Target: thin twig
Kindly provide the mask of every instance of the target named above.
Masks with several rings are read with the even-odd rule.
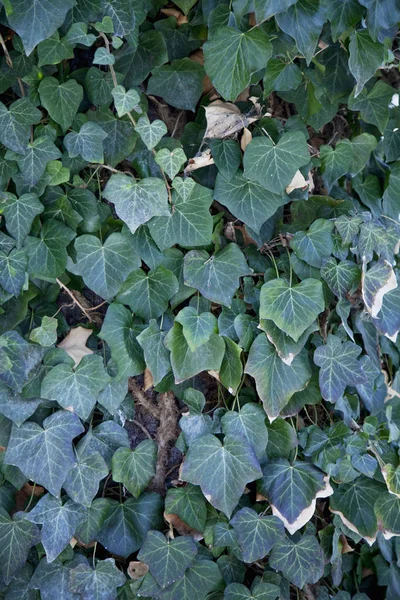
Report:
[[[133,378],[130,378],[128,384],[128,390],[135,400],[140,404],[155,418],[159,420],[160,416],[160,412],[157,406],[151,402],[151,401],[141,389]]]
[[[13,63],[5,43],[3,36],[0,33],[0,45],[2,46],[4,53],[7,65],[8,65],[10,69],[13,69]]]
[[[114,87],[118,87],[118,84],[115,71],[113,65],[109,65],[109,70],[112,78]],[[111,54],[110,49],[110,43],[106,35],[102,32],[100,32],[100,36],[101,36],[105,43],[106,49],[109,54]]]
[[[152,440],[152,438],[149,432],[140,422],[135,419],[132,419],[131,422],[133,423],[142,430],[142,431],[148,438],[148,439]]]
[[[92,322],[92,319],[90,315],[87,311],[77,299],[71,290],[65,285],[57,278],[56,281],[60,287],[61,288],[67,293],[78,307],[83,313],[90,322]]]

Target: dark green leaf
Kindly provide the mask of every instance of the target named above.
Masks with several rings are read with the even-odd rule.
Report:
[[[1,573],[6,584],[9,584],[12,579],[24,565],[27,559],[30,548],[40,542],[40,534],[38,529],[34,524],[27,522],[24,518],[24,513],[17,512],[12,519],[3,508],[0,508],[0,555]]]
[[[113,456],[112,461],[112,466],[113,480],[117,482],[121,482],[135,498],[139,497],[141,493],[147,486],[156,472],[157,452],[157,446],[153,440],[145,440],[136,446],[134,450],[127,448],[119,448]]]
[[[319,545],[317,539],[313,536],[304,534],[301,539],[295,542],[287,538],[284,540],[277,542],[272,551],[269,561],[270,566],[276,570],[280,570],[287,579],[299,588],[303,588],[306,583],[315,583],[322,577],[324,570],[324,555],[322,549]]]

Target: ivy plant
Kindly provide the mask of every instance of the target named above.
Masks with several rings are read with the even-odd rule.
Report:
[[[400,294],[399,277],[400,215],[399,1],[389,0],[1,0],[0,5],[0,445],[0,597],[51,600],[252,600],[364,600],[400,598],[400,374]]]

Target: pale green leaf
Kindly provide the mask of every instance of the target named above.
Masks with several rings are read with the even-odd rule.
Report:
[[[153,177],[146,178],[137,183],[132,178],[125,175],[112,175],[108,182],[103,194],[106,199],[114,203],[117,214],[128,226],[132,234],[137,230],[139,226],[148,221],[155,216],[170,216],[168,205],[168,194],[164,183],[161,179]]]
[[[24,519],[24,513],[18,512],[11,518],[4,509],[0,507],[0,558],[1,572],[5,583],[9,584],[13,578],[24,565],[27,559],[30,548],[40,542],[40,534],[38,528]]]
[[[218,28],[217,32],[204,46],[205,67],[206,71],[217,90],[225,99],[234,101],[237,97],[249,84],[253,73],[265,67],[272,53],[272,47],[267,34],[261,28],[253,28],[245,33],[233,27],[222,26]]]
[[[52,317],[44,316],[39,327],[32,329],[29,336],[30,341],[37,343],[44,347],[49,347],[55,344],[57,340],[57,331],[58,323],[57,319]]]
[[[182,469],[181,476],[183,480],[200,486],[207,500],[216,508],[230,517],[244,491],[246,484],[257,479],[262,476],[258,461],[251,446],[243,438],[226,435],[223,444],[214,436],[209,434],[196,439],[190,447]]]
[[[324,555],[322,549],[319,545],[317,538],[311,535],[304,534],[300,539],[295,542],[288,538],[277,542],[272,551],[269,560],[270,567],[281,572],[288,580],[299,588],[302,589],[306,583],[316,583],[323,576],[324,570]]]
[[[48,112],[50,116],[55,122],[60,124],[64,132],[71,126],[80,104],[83,98],[83,88],[74,79],[70,79],[63,83],[59,84],[58,80],[53,77],[45,77],[41,82],[38,89],[40,96],[41,103]]]
[[[157,119],[152,122],[150,122],[148,117],[147,116],[140,117],[136,124],[135,129],[148,149],[148,150],[152,150],[159,142],[163,136],[168,132],[167,127],[163,121]]]
[[[207,342],[212,334],[218,332],[216,317],[211,312],[198,313],[194,307],[189,306],[182,309],[175,318],[176,321],[182,325],[183,334],[188,344],[191,351],[193,352],[203,344]]]
[[[168,541],[160,531],[149,531],[142,547],[138,555],[138,559],[146,563],[149,567],[151,573],[160,587],[164,589],[182,577],[187,568],[192,564],[197,554],[198,549],[193,539],[187,536],[182,536]]]
[[[86,517],[86,509],[70,500],[63,503],[61,499],[56,498],[50,494],[45,494],[39,501],[31,511],[27,514],[25,518],[32,523],[41,524],[41,541],[45,550],[48,562],[53,562],[69,543],[73,536],[77,527]]]
[[[202,371],[207,371],[211,370],[216,371],[220,370],[225,350],[225,345],[223,339],[218,335],[212,334],[207,342],[194,352],[191,351],[184,336],[182,326],[177,323],[175,323],[168,333],[165,343],[167,347],[171,352],[171,363],[176,383],[179,383],[196,375]]]
[[[268,499],[274,513],[284,524],[289,533],[293,534],[304,526],[312,517],[315,511],[317,498],[324,498],[330,496],[333,492],[332,488],[329,483],[329,477],[312,464],[298,461],[290,463],[284,457],[268,461],[263,467],[263,477],[257,484],[259,492]]]
[[[302,132],[295,131],[284,133],[276,145],[269,137],[259,137],[253,138],[246,148],[244,155],[244,173],[245,177],[252,181],[256,181],[272,193],[278,194],[282,194],[284,190],[289,184],[300,167],[306,165],[310,159],[305,137]]]
[[[43,422],[43,427],[34,422],[25,422],[19,427],[13,426],[5,457],[5,463],[19,467],[27,477],[45,488],[56,497],[60,497],[60,490],[65,479],[66,472],[75,464],[76,460],[72,447],[72,439],[82,433],[84,429],[78,417],[67,411],[60,410],[47,417]]]
[[[157,452],[157,444],[152,440],[146,439],[140,443],[132,450],[128,448],[119,448],[113,456],[112,461],[112,466],[113,480],[122,483],[131,494],[137,498],[147,486],[156,472]]]
[[[166,148],[163,148],[157,152],[155,156],[155,160],[157,163],[169,177],[172,180],[179,172],[181,168],[187,159],[186,155],[181,148],[176,148],[171,151]]]
[[[251,274],[252,270],[248,266],[245,258],[239,247],[236,244],[232,243],[227,245],[224,249],[209,257],[208,252],[194,250],[186,254],[184,261],[184,280],[185,284],[198,289],[204,297],[214,302],[230,307],[235,293],[239,286],[240,277]]]
[[[228,180],[224,178],[222,174],[218,174],[215,185],[214,193],[214,197],[217,201],[226,206],[231,213],[246,224],[254,231],[258,233],[265,222],[277,212],[278,208],[289,202],[289,197],[284,194],[279,195],[271,192],[258,183],[249,180],[244,177],[241,170]]]
[[[74,158],[80,155],[85,161],[103,164],[104,160],[103,143],[108,134],[96,123],[89,121],[82,125],[78,133],[74,131],[67,134],[64,139],[64,145],[68,152],[70,158]]]
[[[327,344],[319,346],[314,353],[314,362],[320,367],[319,378],[319,382],[323,398],[331,402],[336,402],[343,394],[347,385],[352,386],[356,384],[362,384],[366,382],[366,377],[364,373],[360,362],[357,357],[359,356],[362,350],[359,346],[351,342],[342,342],[340,338],[334,335],[328,335]]]
[[[322,285],[320,281],[313,279],[305,279],[300,283],[291,287],[283,278],[271,280],[263,285],[261,289],[260,304],[260,318],[273,320],[274,324],[291,337],[294,341],[298,341],[300,337],[304,332],[315,320],[325,307]]]
[[[90,507],[94,498],[98,492],[100,481],[108,475],[109,470],[103,458],[97,451],[86,456],[78,454],[76,458],[78,460],[68,473],[67,477],[63,483],[63,488],[71,499],[75,502],[86,507]]]
[[[160,382],[171,369],[171,365],[169,357],[169,352],[164,343],[166,334],[159,329],[155,320],[150,320],[149,327],[141,332],[137,339],[143,350],[146,364],[152,374],[154,386],[158,385]]]
[[[76,595],[92,600],[109,600],[116,597],[117,593],[117,588],[121,587],[126,581],[125,575],[118,569],[113,558],[108,558],[98,562],[93,569],[88,563],[83,563],[70,570],[70,581],[69,590]]]
[[[122,85],[118,85],[112,90],[112,94],[114,101],[115,107],[120,118],[133,110],[138,112],[140,97],[137,91],[133,89],[126,90]]]
[[[276,418],[295,392],[299,391],[305,388],[311,376],[307,355],[302,352],[297,355],[290,365],[285,364],[277,354],[274,347],[263,332],[256,338],[251,347],[246,365],[245,372],[254,377],[258,394],[263,403],[265,412],[271,420]]]

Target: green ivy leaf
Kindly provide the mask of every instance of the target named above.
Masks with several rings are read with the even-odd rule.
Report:
[[[177,148],[171,151],[165,148],[163,148],[157,152],[155,156],[155,160],[163,170],[169,177],[171,179],[173,179],[181,169],[182,165],[186,162],[187,158],[185,153],[181,148]]]
[[[69,584],[71,569],[87,560],[81,555],[76,555],[73,560],[62,563],[57,560],[52,563],[48,563],[45,557],[39,563],[29,583],[30,588],[36,590],[40,590],[40,595],[43,600],[52,600],[56,595],[62,600],[69,600],[71,595]]]
[[[0,198],[0,211],[5,217],[7,230],[15,239],[17,243],[17,247],[21,246],[24,240],[30,231],[34,218],[43,212],[44,208],[36,194],[24,194],[18,198],[13,194],[7,192]]]
[[[42,116],[40,111],[26,98],[21,98],[11,104],[8,108],[0,101],[0,142],[5,146],[16,153],[25,154],[28,144],[30,135],[30,126],[39,122]]]
[[[247,179],[258,182],[262,186],[271,192],[277,194],[282,194],[285,188],[289,185],[298,169],[308,163],[310,159],[305,137],[301,132],[296,131],[284,133],[276,145],[270,138],[264,137],[259,137],[253,138],[246,148],[244,155],[244,174]]]
[[[311,376],[311,372],[306,354],[301,352],[294,359],[290,365],[285,364],[276,353],[274,347],[263,332],[256,338],[251,347],[246,365],[245,372],[253,376],[256,382],[257,391],[263,403],[265,412],[271,420],[276,418],[295,392],[299,391],[305,388]]]
[[[379,2],[379,0],[360,0],[360,4],[368,8],[368,14],[367,21],[369,30],[373,39],[379,38],[382,30],[385,32],[392,27],[395,26],[400,19],[400,9],[397,3],[393,0],[389,0],[386,2]]]
[[[384,60],[384,46],[372,39],[368,30],[355,30],[351,35],[349,47],[350,56],[349,61],[349,68],[357,83],[353,97],[357,98],[362,91],[365,83],[371,79],[376,71],[382,64]]]
[[[383,528],[384,535],[387,536],[391,534],[396,534],[400,533],[399,512],[399,498],[389,492],[388,494],[380,494],[375,503],[374,510],[381,527]]]
[[[267,583],[259,583],[252,586],[252,592],[242,584],[238,583],[231,583],[226,587],[224,595],[224,600],[275,600],[279,597],[280,593],[279,587],[275,585]]]
[[[272,321],[261,319],[259,326],[267,335],[269,341],[273,344],[280,359],[286,364],[290,366],[295,358],[303,348],[307,342],[310,334],[318,330],[318,326],[317,322],[312,323],[299,338],[297,342],[294,342],[292,338],[279,329]]]
[[[167,335],[165,342],[166,346],[171,352],[171,362],[176,384],[188,379],[203,371],[208,371],[210,370],[219,371],[221,366],[225,350],[225,345],[223,339],[218,335],[212,334],[207,342],[201,345],[201,350],[191,351],[184,336],[182,326],[175,322]]]
[[[219,202],[227,207],[230,212],[254,231],[258,233],[265,222],[275,214],[278,209],[289,201],[289,197],[284,194],[278,195],[267,190],[261,185],[253,181],[247,180],[240,171],[235,175],[230,177],[229,181],[223,177],[222,173],[219,173],[216,180],[214,191],[214,198]]]
[[[111,468],[111,459],[116,450],[120,447],[129,447],[129,439],[127,434],[127,430],[119,425],[114,421],[104,421],[92,429],[90,428],[86,434],[79,442],[77,446],[77,453],[83,456],[88,456],[98,452],[103,458],[107,465]]]
[[[111,350],[112,357],[118,367],[118,379],[120,380],[126,377],[131,377],[143,372],[145,365],[143,358],[143,353],[135,336],[140,332],[135,328],[131,312],[123,306],[113,302],[108,308],[99,337],[107,342]]]
[[[357,345],[351,342],[342,342],[340,338],[334,335],[328,335],[327,344],[318,347],[314,353],[314,362],[320,367],[319,378],[320,387],[323,398],[331,402],[336,402],[343,394],[347,385],[353,386],[356,384],[362,384],[366,382],[366,377],[362,369],[361,363],[357,358],[361,352],[361,348]]]
[[[42,319],[40,327],[35,328],[31,330],[29,337],[30,341],[37,343],[44,347],[49,347],[55,344],[57,340],[57,332],[58,322],[56,318],[45,316]]]
[[[145,562],[149,567],[151,573],[160,587],[164,589],[182,577],[187,568],[191,566],[198,552],[197,546],[192,538],[185,536],[179,537],[168,541],[160,531],[149,531],[142,547],[138,555],[138,559]]]
[[[389,292],[398,287],[396,276],[390,263],[385,260],[380,260],[375,263],[367,270],[363,269],[362,286],[362,295],[366,310],[370,313],[373,318],[377,317],[383,305],[383,297]]]
[[[162,517],[163,505],[163,499],[157,494],[143,494],[137,499],[130,497],[123,504],[114,500],[109,501],[110,507],[106,518],[97,537],[98,541],[111,553],[127,558],[131,554],[138,551],[142,546],[148,531],[152,529],[161,529],[163,521]]]
[[[160,217],[152,219],[149,224],[151,234],[158,247],[162,250],[169,248],[176,244],[185,247],[207,246],[211,240],[213,225],[212,217],[209,210],[213,199],[211,189],[195,184],[188,178],[184,182],[179,178],[174,178],[173,186],[177,191],[172,193],[172,214],[167,217]]]
[[[260,560],[266,556],[275,544],[284,534],[282,523],[276,516],[260,516],[253,510],[249,508],[243,508],[238,511],[230,522],[237,534],[239,545],[244,562],[251,563]]]
[[[24,513],[18,512],[11,518],[4,509],[0,507],[0,539],[1,543],[0,550],[0,556],[1,572],[5,583],[9,584],[13,578],[24,565],[27,559],[30,548],[40,542],[40,534],[38,528],[24,519]]]
[[[80,44],[89,47],[93,45],[96,40],[96,36],[92,34],[87,34],[88,28],[87,23],[79,22],[74,22],[71,26],[65,36],[65,41],[72,45]]]
[[[299,588],[302,589],[306,583],[315,583],[322,577],[324,570],[324,554],[315,537],[310,535],[304,534],[299,540],[295,542],[287,538],[277,542],[272,550],[269,560],[270,566],[276,570],[280,570],[287,579]]]
[[[102,47],[100,47],[96,49],[95,54],[93,58],[93,64],[100,65],[114,65],[115,63],[115,56],[109,52],[106,48]]]
[[[97,237],[90,235],[83,235],[77,238],[74,244],[77,255],[75,264],[70,266],[70,271],[81,276],[88,287],[101,297],[109,301],[115,296],[130,272],[141,265],[140,259],[134,254],[130,237],[117,233],[112,233],[103,244]]]
[[[10,331],[0,336],[0,344],[2,364],[5,368],[0,369],[0,379],[13,390],[17,392],[21,392],[28,379],[40,362],[43,356],[43,350],[36,345],[27,343],[17,331]]]
[[[169,488],[165,500],[165,511],[166,515],[176,515],[187,525],[196,531],[203,532],[206,524],[207,514],[206,502],[202,493],[199,487],[188,484],[185,487]]]
[[[360,22],[363,15],[363,10],[360,4],[357,0],[333,0],[327,5],[328,17],[329,21],[331,21],[331,25],[333,41],[336,42],[342,33],[353,28],[356,24]]]
[[[128,226],[132,234],[137,230],[139,226],[148,221],[155,216],[170,216],[168,205],[168,194],[164,182],[160,179],[153,177],[146,178],[137,183],[132,178],[125,175],[112,175],[108,182],[103,194],[106,199],[114,203],[117,214]]]
[[[309,65],[314,55],[316,46],[320,36],[321,30],[326,18],[326,9],[323,2],[312,0],[298,0],[295,4],[289,7],[285,11],[281,12],[276,16],[276,20],[280,28],[286,33],[295,39],[297,48],[304,56]]]
[[[77,414],[85,421],[89,418],[90,414],[94,407],[99,393],[106,385],[109,381],[109,377],[104,368],[102,356],[94,355],[84,356],[78,365],[75,370],[69,365],[64,363],[54,366],[43,380],[41,388],[41,394],[44,398],[58,402],[64,408]]]
[[[60,410],[47,417],[43,422],[43,427],[33,422],[25,422],[19,427],[13,426],[5,457],[6,464],[17,466],[30,479],[46,488],[53,495],[59,498],[61,487],[65,479],[65,473],[74,465],[76,461],[72,446],[72,440],[85,430],[77,416],[67,411]]]
[[[115,559],[109,558],[98,562],[93,569],[88,563],[81,563],[70,571],[70,584],[69,588],[71,592],[94,600],[107,600],[111,598],[115,598],[117,593],[117,588],[121,587],[126,581],[125,575],[119,570],[115,564]]]
[[[41,67],[44,65],[55,65],[65,60],[73,58],[74,54],[72,46],[63,38],[60,38],[59,33],[55,32],[52,36],[40,42],[37,49],[38,57],[38,66]]]
[[[294,341],[298,341],[300,337],[304,332],[315,320],[325,307],[322,286],[321,282],[314,279],[305,279],[297,285],[291,286],[283,279],[274,279],[264,284],[261,289],[260,304],[260,319],[270,319],[278,327],[291,337]]]
[[[63,131],[67,131],[72,124],[74,118],[83,99],[83,88],[74,79],[70,79],[63,83],[59,84],[58,80],[53,77],[45,77],[41,82],[38,89],[40,96],[41,103],[48,112],[51,118],[62,127]]]
[[[227,100],[235,101],[238,96],[249,84],[253,73],[264,68],[272,54],[272,47],[267,34],[261,28],[254,28],[246,32],[242,32],[234,27],[221,26],[209,41],[204,44],[205,69],[217,91]]]
[[[265,412],[260,405],[248,401],[240,410],[240,412],[228,411],[224,414],[221,420],[222,430],[225,435],[229,435],[243,437],[252,446],[257,457],[260,459],[264,453],[268,442],[268,431],[265,422]]]
[[[328,145],[322,145],[320,149],[321,171],[327,184],[330,187],[338,179],[348,172],[353,159],[353,155],[352,146],[347,139],[336,144],[334,149]]]
[[[159,266],[158,268],[146,273],[141,269],[137,269],[130,274],[121,288],[117,296],[117,301],[121,303],[129,305],[132,311],[138,316],[146,321],[157,318],[167,309],[169,299],[178,291],[178,282],[174,274],[163,266]]]
[[[223,179],[229,182],[236,174],[241,163],[242,157],[240,146],[235,140],[229,139],[212,139],[209,143],[214,161]]]
[[[216,316],[209,312],[199,314],[194,307],[189,306],[182,309],[175,318],[176,322],[181,323],[183,334],[189,346],[191,352],[195,351],[203,344],[207,342],[212,334],[218,332]]]
[[[173,60],[170,65],[166,65],[156,66],[152,71],[152,75],[148,83],[147,93],[162,97],[168,104],[177,108],[181,109],[194,111],[203,91],[204,68],[198,63],[186,57],[177,60]]]
[[[70,470],[63,484],[64,489],[68,495],[74,502],[86,507],[90,507],[99,489],[99,482],[107,476],[109,471],[105,462],[100,453],[95,452],[87,456],[78,454],[76,458],[77,461]]]
[[[48,220],[44,224],[40,232],[40,238],[32,237],[28,236],[25,240],[24,246],[28,256],[28,268],[29,274],[46,280],[53,280],[64,272],[67,261],[67,255],[66,246],[75,238],[75,232],[67,226],[56,220]]]
[[[383,133],[389,120],[389,104],[394,92],[393,88],[382,81],[378,80],[371,90],[363,89],[356,98],[354,92],[350,95],[348,105],[351,110],[360,111],[361,117],[366,122],[377,126],[379,130]]]
[[[202,600],[212,591],[221,587],[223,582],[220,571],[217,564],[208,560],[195,560],[192,566],[187,569],[181,579],[168,588],[162,592],[165,600]]]
[[[27,514],[25,518],[32,523],[41,524],[41,541],[45,550],[48,562],[53,562],[69,543],[74,534],[78,524],[85,520],[86,514],[86,509],[68,499],[63,505],[62,500],[46,493],[39,501],[31,511]]]
[[[38,43],[52,35],[56,29],[62,25],[65,19],[67,13],[74,5],[74,0],[68,0],[64,1],[60,0],[30,0],[8,0],[6,4],[6,13],[10,25],[18,34],[22,39],[26,54],[30,55],[32,51]]]
[[[297,461],[291,464],[284,457],[269,461],[263,468],[263,478],[257,483],[259,492],[269,500],[274,515],[281,519],[289,533],[293,534],[304,526],[312,517],[315,511],[317,498],[324,498],[331,495],[333,491],[329,483],[329,476],[325,476],[323,472],[313,465],[308,463]]]
[[[39,181],[46,169],[46,166],[49,161],[59,159],[61,155],[60,151],[50,139],[44,135],[36,139],[28,145],[23,156],[15,159],[23,176],[24,182],[30,189]]]
[[[22,290],[25,283],[25,274],[27,267],[27,257],[24,249],[13,249],[8,255],[0,251],[0,284],[5,290],[11,294],[18,296]]]
[[[156,472],[157,452],[157,446],[153,440],[145,440],[136,446],[134,450],[127,448],[119,448],[113,456],[112,461],[112,466],[113,480],[122,483],[135,498],[139,497],[141,493],[147,486]]]
[[[314,267],[320,268],[322,264],[322,260],[331,255],[333,248],[333,241],[332,237],[333,223],[325,219],[316,219],[309,228],[307,232],[303,231],[296,232],[290,242],[291,246],[299,258]]]
[[[221,382],[229,391],[231,393],[235,393],[239,386],[242,378],[243,370],[243,366],[241,358],[242,352],[242,348],[228,337],[224,337],[225,347],[225,352],[219,373]]]
[[[377,519],[374,509],[375,504],[379,497],[386,495],[386,486],[370,478],[360,476],[350,484],[343,484],[338,487],[330,501],[330,509],[333,513],[338,514],[342,521],[349,529],[365,539],[371,546],[375,540],[378,530]]]
[[[64,145],[71,159],[80,155],[85,161],[104,164],[103,142],[107,136],[103,129],[96,123],[89,121],[82,125],[78,133],[74,131],[67,134],[64,139]]]
[[[346,298],[346,295],[353,289],[357,288],[360,281],[361,273],[359,267],[354,263],[350,261],[337,261],[335,258],[331,257],[323,261],[321,272],[321,276],[335,295],[339,298]]]
[[[239,278],[246,275],[250,275],[252,271],[248,266],[243,254],[236,244],[232,243],[227,245],[224,249],[214,255],[209,256],[207,252],[194,250],[189,252],[184,259],[184,280],[185,284],[198,289],[204,297],[214,302],[230,307],[232,302],[233,297],[239,285]]]
[[[225,436],[223,445],[215,436],[209,434],[196,439],[190,447],[183,465],[181,476],[183,480],[200,486],[207,500],[219,510],[230,517],[242,494],[246,484],[262,476],[258,461],[251,446],[243,438],[227,435]]]
[[[12,390],[4,384],[0,382],[0,414],[3,415],[19,426],[31,416],[36,410],[43,400],[40,399],[26,399],[20,394]]]
[[[159,329],[155,320],[150,320],[149,327],[141,332],[137,339],[144,352],[144,356],[147,367],[149,368],[153,377],[154,386],[158,385],[171,369],[171,365],[169,357],[169,352],[164,344],[166,334]]]
[[[133,89],[126,90],[122,85],[118,85],[112,90],[112,94],[114,101],[115,106],[117,113],[120,118],[134,110],[138,112],[140,97],[137,91]]]
[[[157,119],[151,122],[150,122],[148,117],[147,116],[140,117],[136,124],[135,129],[148,149],[148,150],[152,150],[160,141],[163,136],[168,132],[167,127],[163,121]]]

